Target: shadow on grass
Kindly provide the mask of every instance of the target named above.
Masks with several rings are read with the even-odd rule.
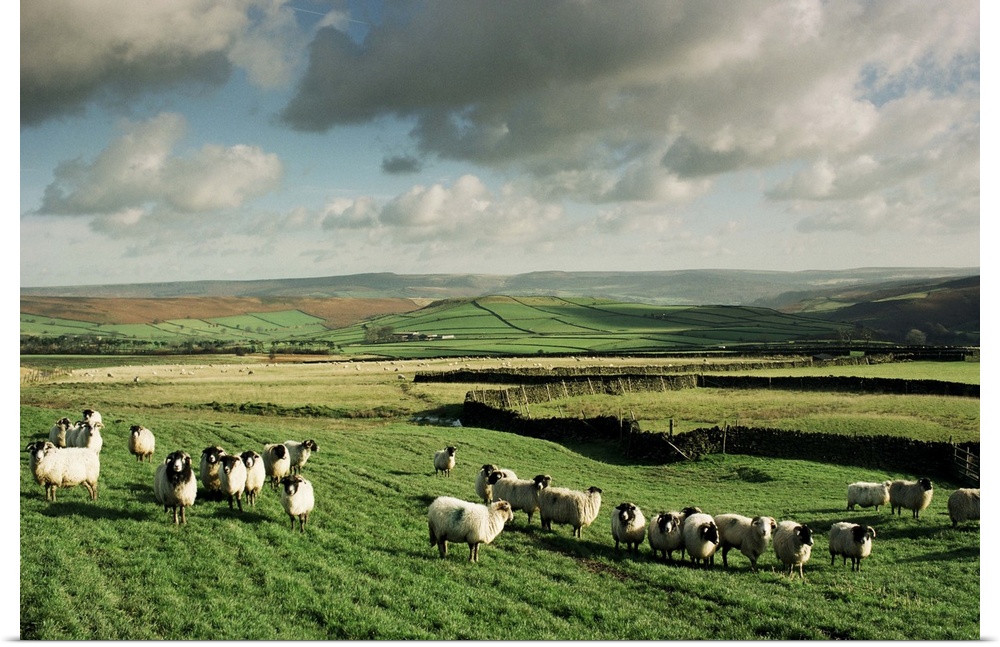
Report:
[[[102,519],[119,520],[123,519],[142,520],[149,520],[151,512],[147,510],[140,511],[109,508],[100,506],[100,498],[96,501],[56,501],[41,513],[46,516],[57,517],[69,515],[75,515],[91,519]]]

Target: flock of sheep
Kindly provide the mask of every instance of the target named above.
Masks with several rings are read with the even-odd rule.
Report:
[[[294,530],[297,521],[301,533],[315,502],[312,484],[300,475],[312,452],[319,450],[314,440],[266,444],[261,455],[251,449],[232,456],[218,445],[202,450],[198,473],[205,497],[226,497],[232,510],[234,502],[241,513],[244,497],[249,505],[254,505],[265,482],[269,482],[274,490],[281,488],[280,500]],[[57,489],[83,485],[93,501],[97,499],[103,441],[100,431],[104,426],[100,412],[85,408],[81,420],[72,424],[68,418],[61,418],[50,429],[48,440],[33,441],[25,447],[29,455],[29,468],[37,483],[45,489],[47,501],[55,501]],[[154,470],[153,491],[156,502],[172,513],[174,524],[186,523],[186,508],[194,504],[198,491],[198,482],[193,471],[191,454],[177,449],[169,454]],[[156,443],[153,432],[141,425],[131,425],[127,449],[141,462],[152,461]]]
[[[764,516],[751,517],[730,513],[712,516],[693,506],[679,511],[661,512],[649,521],[636,503],[625,501],[611,510],[610,529],[617,553],[623,545],[628,552],[637,552],[647,537],[654,558],[661,555],[672,562],[674,552],[706,567],[714,562],[714,555],[720,548],[724,567],[728,567],[728,552],[737,548],[750,562],[750,570],[756,573],[758,559],[771,547],[789,577],[797,570],[803,579],[803,566],[809,561],[814,543],[814,531],[806,524]],[[444,496],[434,499],[427,512],[431,547],[437,545],[441,557],[447,556],[447,541],[468,543],[471,561],[478,561],[479,545],[491,543],[518,509],[527,514],[529,524],[535,512],[539,513],[542,528],[551,530],[551,523],[572,525],[574,537],[582,537],[582,529],[591,525],[599,516],[602,490],[595,486],[579,491],[551,486],[552,477],[542,473],[531,479],[520,479],[513,471],[485,463],[476,475],[475,489],[483,504]],[[930,505],[934,487],[928,478],[913,481],[898,480],[879,483],[852,482],[847,488],[847,509],[892,505],[892,515],[911,509],[914,519]],[[829,528],[828,545],[832,566],[838,557],[851,560],[852,571],[860,571],[861,561],[870,555],[876,533],[873,527],[842,520]],[[964,520],[979,520],[980,489],[962,488],[949,495],[948,508],[953,527]],[[434,454],[435,473],[449,475],[456,465],[456,447],[450,446]]]

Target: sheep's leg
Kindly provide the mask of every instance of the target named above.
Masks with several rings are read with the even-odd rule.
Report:
[[[295,529],[295,522],[296,520],[295,515],[289,514],[291,525],[291,530],[294,531]]]
[[[300,533],[304,533],[304,526],[306,523],[308,515],[307,513],[302,513],[304,514],[299,515],[299,525]]]
[[[731,548],[729,545],[723,547],[722,551],[722,555],[723,563],[724,567],[728,568],[728,558],[727,560],[728,553]]]
[[[441,558],[445,558],[447,555],[447,539],[438,539],[437,543],[439,550],[439,554]]]
[[[236,498],[238,508],[241,513],[242,511],[242,500],[241,493],[237,493]]]
[[[478,562],[478,554],[479,542],[475,543],[469,543],[470,551],[470,555],[469,562]]]

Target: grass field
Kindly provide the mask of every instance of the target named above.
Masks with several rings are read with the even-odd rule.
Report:
[[[416,416],[456,416],[468,384],[412,384],[413,371],[457,369],[459,361],[274,364],[242,357],[209,363],[112,364],[93,357],[90,365],[76,364],[21,386],[20,447],[44,434],[58,416],[77,417],[84,406],[101,410],[106,423],[99,499],[89,502],[82,488],[62,490],[51,504],[29,474],[24,451],[20,461],[20,615],[22,638],[251,640],[340,639],[613,640],[773,639],[972,640],[980,638],[980,537],[978,521],[952,528],[945,509],[946,494],[957,485],[935,478],[935,499],[919,520],[870,510],[844,511],[846,482],[917,477],[819,463],[721,455],[673,466],[627,462],[614,446],[597,443],[557,444],[489,430],[417,423]],[[176,527],[152,498],[153,465],[137,463],[126,449],[127,428],[140,422],[157,434],[157,461],[176,448],[198,456],[205,446],[219,444],[232,453],[287,439],[314,438],[320,446],[303,473],[316,486],[317,506],[304,533],[292,532],[274,491],[264,491],[256,508],[235,512],[222,502],[199,499],[183,527]],[[781,574],[773,552],[760,558],[760,573],[750,574],[747,560],[733,551],[727,571],[718,562],[710,569],[653,561],[645,543],[638,557],[615,553],[609,529],[610,509],[628,499],[648,514],[695,504],[712,513],[764,514],[806,523],[819,532],[804,582]],[[472,565],[465,545],[454,545],[444,561],[427,542],[426,508],[440,494],[473,500],[475,471],[486,461],[513,469],[522,477],[547,472],[557,485],[582,489],[594,484],[604,490],[601,516],[578,540],[567,526],[544,532],[521,512]],[[875,550],[857,574],[828,555],[825,529],[842,519],[876,527]],[[452,478],[434,477],[432,452],[456,444],[458,467]],[[249,416],[225,405],[272,403],[273,414]],[[306,406],[329,408],[329,416],[296,415]],[[58,369],[61,360],[52,357],[45,368]],[[913,363],[913,375],[931,369]],[[711,411],[729,396],[720,393]]]

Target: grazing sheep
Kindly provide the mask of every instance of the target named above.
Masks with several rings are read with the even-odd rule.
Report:
[[[575,537],[582,537],[582,529],[590,525],[598,516],[601,504],[602,489],[593,486],[584,491],[578,491],[565,488],[547,487],[539,493],[539,506],[541,525],[543,529],[551,530],[551,523],[568,524],[573,526],[573,533]]]
[[[298,441],[288,440],[283,443],[289,451],[290,469],[289,474],[295,474],[300,473],[313,452],[317,452],[320,450],[314,440],[308,439],[303,441]]]
[[[930,505],[933,495],[933,484],[928,478],[922,478],[917,481],[894,480],[889,487],[890,502],[892,514],[896,514],[898,509],[900,515],[903,508],[912,510],[914,520],[919,518],[919,513]]]
[[[872,507],[878,512],[879,507],[888,504],[890,499],[889,494],[889,487],[892,481],[885,481],[881,483],[867,482],[857,482],[849,484],[847,490],[847,510],[854,510],[854,506],[857,505],[863,508]]]
[[[829,534],[829,551],[831,555],[831,565],[835,565],[835,556],[842,555],[844,565],[849,556],[852,562],[852,571],[860,571],[861,560],[870,555],[872,548],[872,540],[876,535],[874,528],[848,522],[837,522],[832,525]]]
[[[25,451],[29,453],[29,466],[37,483],[45,489],[47,500],[55,502],[56,498],[56,490],[60,487],[72,487],[82,484],[89,493],[91,500],[97,500],[97,487],[100,470],[99,454],[85,448],[60,448],[49,441],[36,441],[27,445]]]
[[[469,562],[478,562],[479,545],[491,543],[503,529],[505,524],[513,519],[514,513],[509,503],[505,501],[496,501],[488,505],[468,502],[452,497],[440,496],[432,502],[428,510],[428,521],[430,546],[438,545],[440,558],[445,558],[447,554],[447,541],[468,543],[470,550]]]
[[[155,450],[155,438],[152,432],[148,429],[141,425],[132,425],[130,428],[130,434],[128,444],[129,452],[136,456],[137,462],[142,462],[148,459],[150,463]]]
[[[216,446],[205,447],[201,454],[199,469],[200,479],[207,493],[213,498],[221,498],[222,494],[219,472],[221,458],[226,455],[226,451],[222,447]]]
[[[249,450],[242,453],[240,457],[246,469],[246,478],[245,487],[246,499],[249,505],[254,506],[260,491],[266,479],[265,469],[261,456],[252,450]]]
[[[64,417],[59,420],[50,428],[49,437],[49,441],[53,443],[56,447],[62,448],[67,446],[66,439],[67,431],[71,429],[73,425],[67,417]]]
[[[526,512],[529,525],[535,511],[539,510],[539,493],[551,484],[551,475],[537,475],[531,480],[509,478],[505,476],[505,472],[497,471],[491,474],[487,482],[492,488],[492,501],[503,500],[509,502],[513,511],[520,510]]]
[[[190,455],[186,452],[178,450],[167,455],[163,462],[157,466],[154,476],[154,495],[158,503],[164,505],[164,512],[171,508],[173,512],[173,520],[175,524],[186,524],[186,508],[194,504],[197,493],[197,481],[191,466],[192,461]]]
[[[804,579],[803,566],[810,558],[813,544],[812,532],[807,525],[790,520],[786,520],[779,523],[773,534],[773,546],[777,557],[787,570],[789,576],[794,576],[793,569],[798,566],[800,577]]]
[[[277,489],[281,479],[290,475],[290,456],[287,447],[283,444],[268,444],[264,446],[264,450],[262,455],[266,477],[271,481],[272,489]]]
[[[492,491],[492,485],[489,484],[488,479],[491,474],[495,472],[503,472],[505,478],[516,479],[518,478],[514,472],[510,470],[500,468],[492,464],[484,464],[481,469],[477,474],[475,482],[476,493],[482,498],[484,503],[488,504],[493,500]]]
[[[751,518],[736,514],[726,514],[715,515],[714,520],[719,531],[720,545],[722,550],[723,566],[728,567],[727,554],[733,548],[738,548],[751,562],[751,572],[757,572],[756,564],[760,556],[766,551],[771,540],[771,533],[776,528],[777,524],[774,518],[766,516],[759,516]]]
[[[434,459],[435,475],[443,472],[445,476],[450,476],[451,469],[454,469],[456,463],[455,456],[456,447],[449,446],[444,449],[435,452],[433,459]]]
[[[646,533],[646,520],[640,508],[631,502],[623,502],[616,507],[611,515],[611,532],[615,542],[615,552],[618,552],[620,543],[625,543],[627,552],[638,552],[639,545],[644,541]]]
[[[649,544],[655,558],[661,550],[664,558],[673,561],[673,551],[680,550],[682,559],[684,552],[684,541],[682,531],[682,523],[685,516],[680,512],[672,511],[660,513],[648,527],[648,536]]]
[[[298,520],[300,532],[304,532],[304,526],[308,519],[309,513],[314,509],[314,491],[311,482],[299,475],[283,477],[280,482],[282,487],[281,494],[281,504],[291,521],[291,528],[294,532],[296,519]]]
[[[949,497],[947,504],[949,516],[954,528],[960,521],[975,520],[980,520],[980,488],[962,488],[953,492]]]
[[[718,528],[712,516],[705,513],[694,513],[687,516],[682,523],[682,533],[684,537],[684,546],[689,558],[692,562],[699,563],[707,567],[714,562],[714,555],[720,543]]]
[[[239,456],[225,455],[220,460],[219,476],[220,482],[220,490],[228,499],[230,509],[234,508],[232,503],[235,498],[239,511],[242,512],[242,495],[246,485],[247,475],[246,467]]]

